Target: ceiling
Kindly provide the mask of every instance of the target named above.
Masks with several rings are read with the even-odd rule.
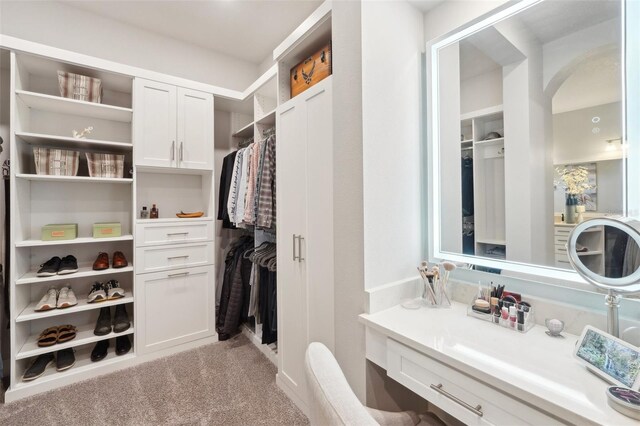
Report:
[[[617,0],[557,0],[553,1],[546,1],[528,9],[517,15],[517,19],[525,24],[540,42],[544,44],[583,29],[614,18],[620,19],[621,13],[621,2]]]
[[[418,9],[423,12],[427,12],[444,2],[446,0],[407,0],[408,2]]]
[[[578,67],[563,83],[553,97],[553,114],[621,101],[622,96],[621,59],[621,53],[619,49],[613,49],[602,54],[594,56],[582,62]]]
[[[321,4],[322,0],[221,0],[197,1],[189,0],[157,1],[147,0],[135,1],[105,0],[85,1],[61,1],[61,3],[175,39],[257,64],[269,56],[275,48]]]

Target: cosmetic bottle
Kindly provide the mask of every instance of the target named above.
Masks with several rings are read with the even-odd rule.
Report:
[[[520,331],[524,331],[525,327],[525,313],[523,309],[519,309],[517,312],[517,330]]]
[[[140,219],[148,219],[149,217],[149,211],[148,211],[146,206],[143,206],[141,211],[140,212]]]
[[[159,216],[159,212],[156,206],[156,204],[153,204],[150,213],[150,218],[153,219],[157,219]]]
[[[515,328],[517,320],[517,312],[516,307],[517,306],[513,305],[509,307],[509,325],[511,328]]]
[[[498,305],[496,305],[493,313],[493,321],[495,324],[499,324],[501,316],[501,310]]]
[[[501,309],[501,317],[499,321],[500,324],[505,326],[508,325],[509,317],[508,308],[505,306],[504,305]]]

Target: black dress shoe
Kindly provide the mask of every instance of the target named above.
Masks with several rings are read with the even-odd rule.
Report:
[[[63,371],[68,369],[72,367],[75,363],[75,357],[73,348],[70,348],[61,350],[56,353],[56,367],[57,371]]]
[[[59,269],[57,273],[59,275],[64,275],[74,273],[78,271],[78,267],[77,260],[74,256],[68,255],[61,259],[61,260]]]
[[[96,362],[101,360],[105,358],[107,354],[107,352],[109,345],[109,340],[108,339],[97,342],[91,353],[91,361]]]
[[[54,357],[53,353],[47,353],[38,356],[32,365],[27,369],[22,378],[23,381],[30,381],[35,379],[43,375],[46,367],[54,361]]]
[[[123,335],[125,336],[120,336],[116,337],[116,355],[120,356],[125,354],[129,352],[131,348],[131,343],[128,335]]]
[[[100,309],[100,313],[94,330],[94,335],[102,336],[108,334],[112,331],[111,320],[110,307],[104,307]]]
[[[130,327],[130,323],[128,315],[124,304],[116,306],[113,325],[113,329],[115,333],[125,332]]]

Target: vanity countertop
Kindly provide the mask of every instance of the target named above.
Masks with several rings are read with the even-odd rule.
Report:
[[[563,333],[564,338],[553,338],[546,335],[544,326],[537,325],[526,333],[521,333],[487,322],[466,315],[466,305],[455,302],[451,309],[430,309],[425,307],[415,310],[408,310],[398,305],[374,314],[362,314],[359,319],[368,327],[479,380],[490,384],[505,393],[573,424],[638,425],[638,421],[622,415],[608,406],[605,392],[608,384],[590,372],[573,357],[572,353],[579,336]]]

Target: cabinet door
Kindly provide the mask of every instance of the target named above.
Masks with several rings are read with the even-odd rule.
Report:
[[[134,142],[135,164],[141,166],[176,167],[176,86],[140,79],[135,79],[134,106]]]
[[[304,372],[304,356],[308,341],[308,334],[306,272],[306,262],[293,259],[294,253],[305,258],[306,241],[302,240],[299,249],[298,239],[294,240],[294,236],[305,237],[306,227],[306,135],[304,131],[306,123],[305,106],[300,95],[278,108],[277,118],[276,169],[277,222],[278,302],[278,348],[279,366],[278,381],[306,404],[306,388]]]
[[[182,88],[178,88],[178,104],[177,117],[178,139],[177,144],[178,166],[184,168],[208,170],[213,170],[214,135],[214,118],[213,95],[206,93]]]
[[[213,265],[158,273],[136,275],[136,287],[138,291],[136,303],[136,318],[138,330],[138,338],[141,343],[143,354],[185,343],[214,335],[215,330],[214,325],[215,296],[214,273]]]

